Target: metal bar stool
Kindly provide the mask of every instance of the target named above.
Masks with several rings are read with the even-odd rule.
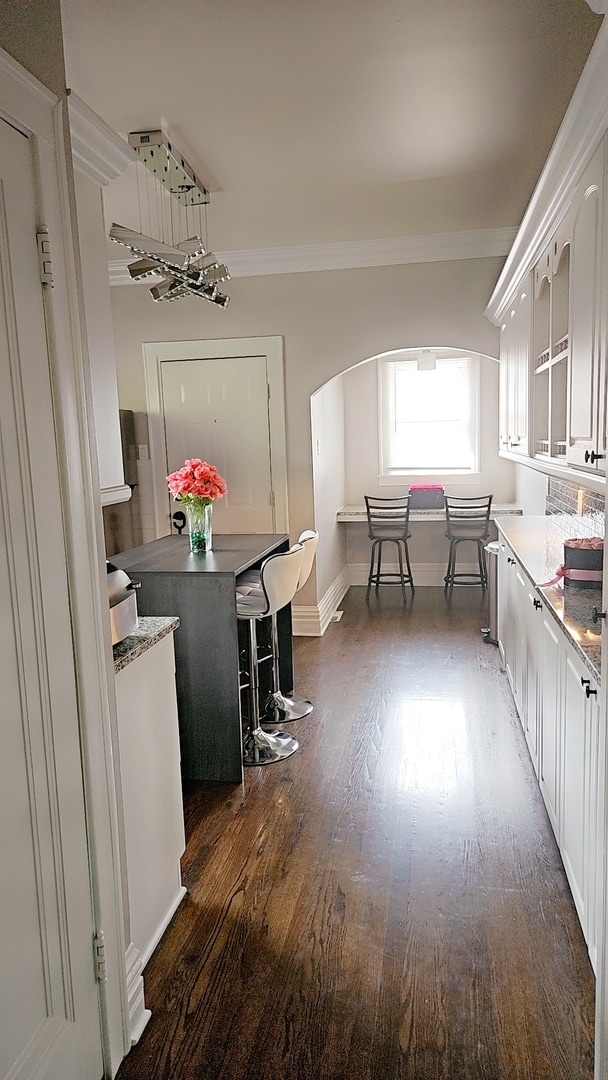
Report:
[[[444,579],[444,593],[449,597],[454,586],[468,585],[479,586],[485,591],[487,584],[487,569],[485,553],[485,546],[489,539],[490,533],[489,526],[492,495],[475,497],[458,497],[444,495],[446,517],[446,536],[450,542],[447,570]],[[458,544],[465,542],[474,543],[477,549],[478,571],[456,571],[456,561]]]
[[[271,733],[263,731],[260,722],[258,652],[256,621],[272,614],[291,602],[297,590],[304,548],[301,544],[296,544],[288,551],[269,556],[262,564],[260,575],[261,589],[244,594],[237,591],[236,596],[237,619],[248,621],[249,633],[247,664],[249,675],[247,686],[248,694],[248,725],[243,744],[243,761],[245,765],[261,765],[284,759],[297,750],[298,742],[294,737],[282,731]]]
[[[372,542],[370,565],[366,596],[368,601],[372,585],[377,589],[380,584],[401,585],[404,603],[407,599],[405,586],[409,584],[414,593],[414,584],[407,542],[411,535],[409,528],[409,495],[398,498],[377,498],[364,496],[368,525],[368,534]],[[381,566],[383,544],[388,542],[394,544],[397,550],[399,567],[398,571],[382,571]]]
[[[276,611],[272,616],[272,686],[266,704],[265,721],[269,723],[284,723],[301,719],[312,712],[313,704],[309,700],[289,697],[280,690],[278,623]],[[317,549],[319,535],[316,530],[305,530],[299,537],[297,543],[303,545],[304,551],[297,588],[298,592],[309,578]],[[253,571],[241,576],[237,582],[237,593],[250,594],[261,589],[259,571]]]

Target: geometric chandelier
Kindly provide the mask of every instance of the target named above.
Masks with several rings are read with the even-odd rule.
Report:
[[[218,263],[215,254],[206,251],[200,236],[195,236],[173,246],[113,223],[108,236],[111,240],[128,248],[139,260],[128,265],[129,273],[135,281],[149,276],[161,274],[162,280],[150,289],[154,301],[174,301],[189,295],[197,295],[217,305],[226,308],[230,298],[218,290],[217,283],[229,279],[230,275],[226,266]]]
[[[231,299],[217,288],[218,283],[229,279],[230,275],[226,266],[219,263],[215,255],[207,250],[200,235],[188,235],[187,229],[193,229],[190,216],[210,202],[209,193],[172,142],[159,130],[134,132],[129,135],[129,144],[136,152],[147,180],[147,190],[139,191],[140,175],[138,171],[138,199],[140,203],[140,229],[142,208],[148,211],[150,229],[155,225],[163,235],[162,240],[114,223],[108,236],[111,240],[128,248],[138,260],[127,267],[133,280],[161,274],[161,280],[150,289],[153,300],[171,302],[194,294],[224,308]],[[182,233],[187,239],[175,239],[181,222],[185,227]],[[150,176],[153,190],[150,194]]]

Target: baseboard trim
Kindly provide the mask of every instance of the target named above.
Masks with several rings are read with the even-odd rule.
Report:
[[[144,968],[161,939],[185,895],[187,891],[183,885],[180,885],[179,889],[165,912],[159,922],[148,944],[141,954],[141,960],[142,968]]]
[[[144,995],[143,968],[142,960],[139,952],[132,942],[130,943],[125,954],[126,981],[129,1023],[129,1033],[131,1045],[136,1045],[151,1016],[150,1010],[145,1007]]]
[[[348,567],[344,567],[340,574],[334,580],[322,598],[318,606],[292,606],[292,631],[295,636],[323,636],[331,620],[332,616],[346,593],[351,583]]]

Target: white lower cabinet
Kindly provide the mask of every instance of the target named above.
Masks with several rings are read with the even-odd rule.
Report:
[[[541,632],[542,640],[541,677],[542,693],[540,698],[538,776],[541,791],[554,833],[558,836],[561,755],[560,751],[561,733],[560,681],[561,677],[561,635],[552,617],[543,610]]]
[[[142,966],[146,964],[186,891],[181,882],[180,858],[185,848],[185,840],[180,765],[180,752],[176,696],[173,634],[168,634],[115,675],[119,747],[120,790],[124,823],[128,902],[131,941],[140,954]]]
[[[562,793],[558,840],[564,864],[594,968],[596,956],[596,877],[595,873],[598,819],[599,713],[598,689],[588,670],[568,643],[564,641],[563,684],[563,736]]]
[[[523,724],[524,710],[526,666],[525,621],[526,611],[524,600],[526,585],[525,576],[511,548],[501,538],[499,546],[498,619],[500,647],[518,713]]]
[[[521,665],[525,672],[522,682],[524,690],[522,721],[530,755],[537,777],[539,774],[540,740],[543,694],[544,690],[542,672],[542,651],[543,639],[540,632],[543,618],[543,606],[531,582],[520,568],[516,576],[520,584],[523,606],[522,631],[525,658]]]
[[[596,964],[598,907],[596,871],[598,856],[599,817],[598,812],[601,749],[600,742],[598,686],[589,670],[570,642],[508,545],[502,539],[499,554],[498,622],[500,646],[508,678],[546,808],[559,848],[594,970]]]

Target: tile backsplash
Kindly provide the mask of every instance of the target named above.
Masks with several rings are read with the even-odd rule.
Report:
[[[605,499],[604,495],[562,479],[550,477],[546,502],[546,515],[559,516],[562,520],[564,531],[580,537],[599,535],[603,537],[605,532]]]

